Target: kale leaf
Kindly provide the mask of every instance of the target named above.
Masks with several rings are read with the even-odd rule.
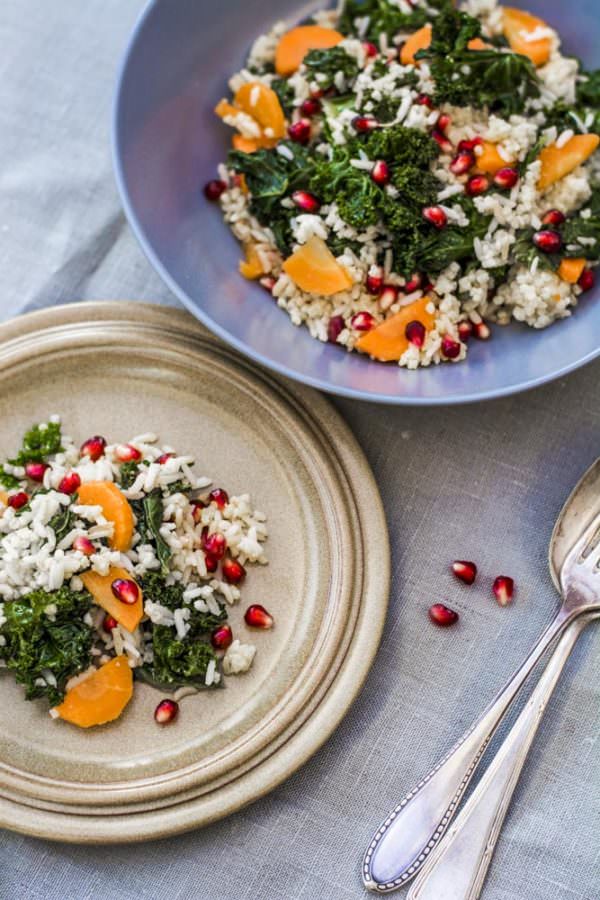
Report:
[[[275,78],[271,83],[272,90],[276,93],[283,111],[286,117],[290,119],[294,108],[293,102],[295,95],[294,89],[286,78]]]
[[[44,462],[49,457],[62,451],[61,440],[61,427],[59,423],[50,423],[34,425],[24,436],[22,447],[17,456],[9,461],[12,465],[22,466],[28,462]]]
[[[11,490],[15,488],[19,487],[20,482],[18,478],[11,474],[5,471],[4,467],[0,465],[0,484],[7,490]]]
[[[92,629],[82,619],[90,608],[92,599],[88,591],[74,592],[63,586],[58,591],[48,592],[38,589],[21,598],[4,603],[3,612],[6,619],[0,630],[6,644],[0,647],[0,655],[5,661],[8,669],[14,672],[16,681],[24,686],[27,700],[45,696],[52,707],[61,701],[64,696],[66,683],[71,677],[88,668],[91,663]],[[56,606],[56,614],[51,618],[44,612],[49,605]],[[44,678],[50,672],[57,684],[49,684]]]
[[[157,557],[161,565],[161,572],[166,575],[169,570],[169,561],[172,554],[169,546],[159,532],[163,522],[163,498],[159,488],[146,495],[143,499],[131,501],[131,505],[137,520],[137,528],[143,542],[154,543]]]
[[[308,69],[307,78],[316,80],[323,91],[336,86],[335,81],[337,73],[342,72],[347,87],[354,82],[359,72],[359,66],[356,58],[348,53],[341,47],[335,46],[329,49],[315,50],[310,50],[303,59],[303,64]]]
[[[581,105],[590,107],[600,111],[600,69],[589,72],[581,72],[582,79],[578,80],[576,89],[577,101]]]
[[[122,464],[119,468],[119,475],[121,487],[126,490],[130,488],[136,479],[139,472],[139,466],[138,462],[132,460]]]
[[[58,512],[51,518],[48,524],[55,534],[57,544],[73,529],[76,518],[70,506],[60,508]]]
[[[156,572],[147,572],[142,579],[142,589],[145,599],[162,605],[173,611],[186,606],[183,600],[184,587],[181,583],[167,584],[164,576]],[[189,607],[191,615],[189,620],[190,628],[188,634],[194,637],[209,633],[227,618],[227,614],[223,605],[219,604],[220,610],[219,614],[198,611],[191,603]]]
[[[217,661],[217,657],[209,642],[197,640],[189,640],[187,636],[184,640],[179,640],[173,628],[166,626],[153,626],[153,662],[135,671],[136,675],[153,684],[167,689],[189,684],[204,688],[206,671],[211,660]]]
[[[338,24],[339,30],[346,35],[359,36],[355,23],[356,19],[368,17],[368,24],[366,32],[360,34],[361,38],[376,42],[382,33],[386,34],[390,40],[398,32],[415,31],[428,23],[430,16],[424,7],[416,7],[409,13],[402,12],[397,5],[392,4],[389,0],[346,0]],[[440,3],[431,3],[433,7]]]

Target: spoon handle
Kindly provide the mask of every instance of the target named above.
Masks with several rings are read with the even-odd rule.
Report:
[[[552,641],[560,635],[571,619],[561,610],[541,636],[527,658],[479,719],[471,726],[450,751],[395,808],[378,828],[367,849],[363,863],[362,876],[366,888],[379,892],[392,891],[404,885],[417,874],[442,838],[471,779],[497,727],[528,676]]]
[[[474,900],[479,897],[514,790],[547,705],[569,656],[582,631],[592,621],[588,616],[574,621],[563,635],[535,689],[481,780],[443,839],[415,881],[407,900]]]

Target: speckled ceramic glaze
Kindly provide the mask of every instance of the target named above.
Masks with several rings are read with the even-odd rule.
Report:
[[[213,114],[214,105],[227,91],[227,79],[242,66],[254,38],[282,18],[294,22],[326,3],[299,3],[295,0],[231,0],[219,5],[205,0],[152,0],[138,24],[124,60],[116,98],[113,143],[117,179],[127,216],[150,261],[183,303],[214,332],[252,358],[292,378],[334,393],[386,403],[409,404],[452,404],[510,394],[549,381],[593,359],[600,351],[600,284],[584,297],[575,315],[542,332],[517,325],[495,329],[490,342],[472,342],[466,362],[410,372],[393,364],[384,365],[312,339],[306,329],[294,327],[286,314],[267,298],[263,289],[247,282],[236,272],[241,250],[222,220],[218,207],[207,203],[201,195],[201,185],[213,176],[229,145],[230,132]],[[543,16],[563,35],[565,48],[595,69],[600,48],[600,19],[597,0],[525,0],[515,3]]]
[[[377,490],[363,455],[338,415],[312,391],[294,388],[250,366],[209,335],[186,313],[153,306],[108,303],[72,305],[23,317],[0,328],[0,415],[5,424],[0,441],[0,453],[10,455],[25,427],[55,411],[62,415],[65,430],[77,440],[98,432],[115,441],[148,430],[197,459],[197,469],[235,493],[250,491],[256,505],[269,516],[268,566],[251,569],[240,605],[230,611],[234,634],[259,646],[251,672],[228,680],[226,688],[185,698],[177,724],[158,728],[151,714],[161,694],[146,685],[137,685],[134,698],[119,721],[86,732],[50,718],[42,703],[27,703],[10,676],[0,677],[0,825],[52,838],[76,841],[136,840],[171,833],[218,818],[261,795],[291,773],[329,736],[356,695],[376,652],[387,604],[389,565],[386,527]],[[242,621],[245,607],[259,601],[274,613],[274,630],[252,634]],[[365,554],[364,535],[377,535]]]

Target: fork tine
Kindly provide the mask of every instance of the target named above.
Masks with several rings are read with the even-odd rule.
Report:
[[[597,535],[600,529],[600,515],[598,513],[586,528],[582,535],[566,556],[561,572],[561,583],[563,583],[564,576],[569,574],[575,565],[579,563],[583,553]],[[586,568],[594,568],[600,559],[600,540],[594,546],[590,554],[586,557],[584,561]]]

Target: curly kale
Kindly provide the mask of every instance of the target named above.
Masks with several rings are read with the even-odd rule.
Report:
[[[50,422],[36,425],[26,432],[21,449],[15,458],[8,461],[13,465],[21,466],[29,462],[44,462],[51,456],[62,451],[61,438],[61,427],[59,423]]]
[[[149,572],[142,578],[142,588],[145,599],[162,605],[171,610],[179,609],[187,605],[183,601],[184,586],[179,583],[167,585],[165,578],[159,572]],[[192,603],[189,607],[191,615],[189,620],[190,628],[188,634],[194,637],[210,633],[213,629],[226,620],[227,616],[226,610],[223,605],[219,603],[220,612],[216,614],[208,612],[199,612]]]
[[[424,7],[416,7],[409,13],[402,12],[397,5],[392,4],[389,0],[346,0],[342,10],[338,25],[339,30],[346,35],[359,36],[370,41],[377,42],[382,32],[391,37],[401,31],[406,32],[415,31],[429,22],[430,16]],[[359,34],[356,26],[356,19],[368,18],[368,24],[366,32]],[[439,2],[431,2],[429,6],[438,6],[443,5]]]
[[[167,574],[169,570],[169,561],[172,555],[170,547],[159,532],[163,522],[163,511],[164,507],[161,489],[156,489],[139,500],[129,502],[137,519],[137,530],[141,536],[142,542],[154,543],[157,557],[161,565],[162,574]]]
[[[294,89],[290,84],[288,79],[284,78],[276,78],[272,80],[270,87],[276,93],[283,111],[286,117],[290,119],[294,108],[293,102],[295,95]]]
[[[121,464],[119,468],[119,478],[121,487],[126,490],[130,488],[139,474],[139,463],[133,460]]]
[[[357,59],[341,47],[336,46],[328,49],[309,51],[303,59],[303,64],[308,70],[307,77],[311,80],[316,80],[323,91],[336,86],[336,77],[339,72],[343,74],[346,86],[350,86],[355,80],[359,73],[359,67]]]
[[[4,466],[0,465],[0,485],[7,490],[11,490],[19,487],[20,481],[12,474],[5,471]]]
[[[572,106],[564,101],[558,101],[546,115],[546,127],[555,126],[559,132],[566,130],[572,130],[578,133],[595,133],[600,135],[600,70],[590,72],[582,72],[576,87],[576,101]]]
[[[26,699],[30,700],[45,696],[51,706],[60,703],[64,696],[67,680],[91,665],[92,628],[83,621],[85,613],[90,609],[92,599],[88,591],[74,592],[65,587],[52,592],[38,589],[18,599],[6,602],[3,606],[3,613],[6,619],[0,630],[6,642],[0,648],[0,656],[5,660],[7,668],[14,672],[16,681],[25,687]],[[51,606],[51,617],[45,611]],[[47,680],[49,674],[54,677]],[[55,680],[57,685],[49,682]]]

